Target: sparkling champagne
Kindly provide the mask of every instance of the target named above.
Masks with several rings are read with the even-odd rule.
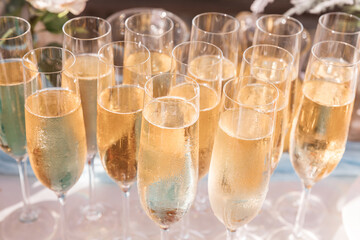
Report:
[[[148,56],[145,52],[136,52],[138,53],[133,53],[125,57],[123,66],[127,66],[123,68],[123,84],[130,85],[138,85],[142,87],[144,87],[145,84],[148,79],[146,74],[147,74],[146,70],[147,70],[145,65],[138,63],[142,63],[146,61]]]
[[[74,79],[75,75],[79,81],[80,92],[81,102],[84,116],[85,130],[86,128],[87,144],[88,154],[94,154],[97,152],[96,129],[97,107],[97,91],[99,64],[98,56],[94,54],[86,54],[82,55],[77,55],[76,61],[74,65],[70,70],[69,77]],[[105,69],[100,69],[101,74],[105,72]],[[104,67],[106,65],[99,65]]]
[[[170,72],[171,66],[171,58],[169,55],[162,53],[156,52],[152,52],[150,53],[151,57],[151,75],[153,76],[157,75],[161,73],[166,73]]]
[[[220,96],[216,89],[221,86],[215,84],[217,72],[212,73],[209,67],[218,61],[218,58],[208,55],[204,56],[198,57],[191,61],[189,65],[188,74],[197,81],[200,87],[200,104],[199,127],[199,179],[203,178],[208,173],[210,164],[215,135],[218,124],[218,120]],[[208,86],[214,85],[214,89]],[[215,80],[210,80],[215,78]]]
[[[266,114],[252,109],[242,108],[244,109],[229,110],[222,113],[220,117],[218,130],[216,134],[209,175],[209,197],[212,209],[217,218],[229,229],[234,230],[251,221],[257,214],[261,208],[267,192],[270,173],[271,138],[272,132],[272,119]]]
[[[224,86],[226,82],[230,80],[236,76],[236,68],[233,62],[226,58],[223,58],[222,71],[222,87]]]
[[[307,184],[311,185],[329,175],[335,168],[341,159],[344,153],[351,116],[354,98],[349,86],[349,82],[334,81],[334,82],[317,80],[320,76],[312,75],[310,80],[304,83],[303,92],[298,114],[292,130],[292,137],[290,147],[290,154],[292,163],[297,173]],[[331,75],[333,79],[337,76]]]
[[[296,91],[290,88],[295,86],[289,82],[290,77],[286,74],[290,74],[286,71],[285,72],[287,66],[283,59],[272,57],[263,57],[259,58],[255,58],[251,61],[252,67],[245,68],[245,75],[249,75],[252,74],[253,76],[262,80],[266,80],[272,83],[277,87],[279,91],[279,95],[276,107],[276,119],[274,129],[274,136],[272,152],[272,161],[271,167],[273,172],[278,164],[280,160],[283,150],[286,134],[288,127],[289,115],[291,114],[292,108],[288,106],[291,106],[293,100],[291,96],[295,92],[291,92],[291,90]],[[280,71],[279,69],[284,69],[284,71]],[[250,68],[253,73],[250,73]],[[291,103],[289,104],[290,99]]]
[[[26,99],[25,104],[26,133],[27,137],[28,152],[31,165],[37,178],[47,187],[57,193],[64,193],[70,189],[77,181],[81,176],[86,158],[86,138],[81,105],[80,98],[70,91],[57,88],[52,89],[45,89],[30,96]]]
[[[22,59],[8,59],[6,60],[0,61],[0,130],[0,148],[8,154],[14,157],[22,157],[26,152],[26,141],[24,109],[24,89],[23,70]],[[32,80],[30,80],[25,84],[31,84]]]
[[[100,157],[107,174],[113,179],[120,184],[121,187],[128,188],[136,179],[138,155],[141,125],[142,111],[144,92],[142,88],[131,85],[125,85],[108,88],[101,92],[98,101],[98,119],[97,138]]]
[[[151,219],[162,227],[166,228],[171,224],[179,220],[187,211],[190,207],[195,197],[198,176],[198,113],[195,106],[177,97],[161,97],[149,103],[145,106],[143,111],[142,130],[140,144],[138,171],[138,187],[141,203],[147,214]]]

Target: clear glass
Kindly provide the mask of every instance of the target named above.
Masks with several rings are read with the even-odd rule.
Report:
[[[128,240],[133,239],[146,239],[146,237],[140,235],[138,231],[131,231],[130,226],[131,219],[129,214],[130,208],[130,189],[132,185],[136,180],[137,173],[138,151],[143,104],[144,92],[143,86],[146,81],[151,76],[150,53],[148,49],[140,43],[119,41],[108,44],[102,47],[99,51],[99,76],[97,108],[98,108],[97,123],[97,141],[101,161],[107,173],[119,186],[124,194],[122,201],[121,235],[118,239]]]
[[[24,88],[25,96],[25,120],[28,152],[31,165],[38,180],[45,186],[57,194],[61,207],[60,212],[59,234],[63,240],[67,239],[65,212],[64,208],[65,202],[65,195],[75,184],[81,176],[86,160],[87,149],[86,148],[86,137],[78,82],[76,76],[73,75],[71,69],[75,63],[75,56],[69,51],[62,48],[52,47],[34,49],[23,56],[24,78],[26,83]]]
[[[253,219],[259,212],[265,199],[268,189],[271,173],[271,163],[272,143],[276,113],[276,105],[279,94],[275,85],[269,82],[250,76],[245,77],[240,77],[240,81],[234,80],[229,81],[224,85],[220,115],[218,128],[216,134],[209,174],[208,186],[209,190],[209,196],[211,207],[215,215],[225,226],[227,230],[227,239],[237,239],[236,232]]]
[[[172,20],[168,17],[151,12],[145,12],[133,15],[127,18],[125,22],[125,41],[139,42],[146,46],[151,53],[151,64],[152,76],[162,73],[169,73],[171,66],[171,52],[173,48],[173,42],[174,24]]]
[[[276,119],[274,131],[274,138],[271,163],[271,172],[273,172],[279,163],[283,150],[285,136],[287,131],[289,114],[289,99],[291,83],[291,71],[294,60],[293,56],[286,50],[280,47],[272,45],[260,44],[258,45],[254,45],[246,49],[243,54],[243,58],[240,72],[240,76],[252,76],[256,78],[264,79],[274,84],[279,89],[279,95],[276,107]]]
[[[320,16],[313,42],[315,43],[328,40],[340,41],[348,43],[358,48],[358,39],[360,31],[360,19],[354,15],[338,12],[328,13]],[[287,224],[290,224],[295,221],[296,209],[289,210],[289,207],[298,206],[298,200],[301,196],[301,192],[291,192],[281,197],[276,201],[275,208],[278,213],[280,221]],[[321,225],[327,212],[326,206],[320,198],[315,195],[310,195],[308,207],[309,205],[311,216],[308,214],[308,227],[315,228]],[[354,109],[350,126],[349,135],[349,139],[353,140],[360,139],[360,111],[358,110],[360,107],[360,86],[358,83],[358,93],[354,105]],[[287,134],[290,135],[290,130]]]
[[[303,191],[294,227],[277,231],[272,234],[270,239],[282,240],[283,239],[317,239],[314,235],[303,229],[307,205],[311,190],[314,184],[327,176],[334,170],[341,159],[345,150],[356,89],[356,83],[358,75],[358,71],[357,67],[360,57],[358,52],[354,46],[343,42],[333,41],[326,41],[318,43],[313,46],[306,72],[302,90],[302,95],[300,103],[291,132],[290,151],[290,158],[293,166],[303,185]]]
[[[122,10],[113,14],[106,19],[111,25],[112,29],[112,41],[124,41],[125,37],[125,20],[129,17],[135,14],[141,13],[148,12],[159,15],[169,17],[173,21],[174,25],[174,34],[173,38],[175,46],[181,43],[189,40],[190,32],[187,24],[178,16],[173,13],[160,8],[132,8],[128,9]]]
[[[192,26],[190,40],[193,41],[204,41],[213,44],[221,49],[223,53],[224,58],[223,63],[223,69],[222,84],[223,86],[227,80],[233,79],[236,75],[237,64],[238,58],[238,47],[239,43],[238,34],[240,25],[237,19],[229,15],[221,13],[211,12],[209,13],[203,13],[198,15],[193,18],[192,22]]]
[[[14,211],[3,219],[0,237],[2,239],[25,239],[31,234],[37,239],[46,239],[52,236],[56,225],[55,220],[47,209],[37,206],[32,205],[30,201],[28,178],[26,170],[27,160],[24,103],[24,89],[25,83],[23,79],[23,71],[22,58],[26,52],[32,49],[32,39],[30,29],[30,24],[25,20],[21,18],[8,16],[2,16],[0,19],[0,114],[1,135],[0,133],[1,150],[16,160],[18,165],[22,197],[23,207]]]
[[[341,41],[350,44],[355,47],[359,49],[360,22],[360,18],[354,15],[346,13],[340,12],[334,12],[330,13],[327,13],[320,16],[317,27],[314,39],[314,43],[327,40]],[[354,109],[350,126],[349,135],[349,140],[360,141],[360,84],[358,84],[358,88],[354,105]]]
[[[218,118],[221,92],[222,68],[222,62],[223,58],[222,51],[214,45],[206,42],[198,41],[193,41],[189,42],[185,42],[176,46],[172,53],[172,72],[186,75],[196,80],[200,87],[200,105],[199,128],[199,180],[203,178],[208,172],[210,164],[212,150]],[[182,224],[179,239],[205,239],[199,232],[191,228],[190,221],[190,215],[186,215]]]
[[[294,18],[286,16],[280,15],[265,15],[256,20],[256,28],[253,43],[254,45],[259,44],[268,44],[277,46],[283,48],[291,53],[294,58],[294,65],[293,63],[289,100],[289,125],[291,124],[299,97],[299,92],[301,88],[301,84],[300,80],[298,76],[299,72],[299,66],[301,47],[302,38],[303,27],[301,23]]]
[[[115,227],[114,210],[110,207],[103,203],[96,202],[95,197],[95,179],[94,160],[97,153],[96,130],[96,125],[97,107],[96,103],[97,95],[98,69],[98,59],[97,54],[100,48],[104,45],[111,42],[111,26],[106,20],[96,17],[89,17],[87,16],[74,18],[66,22],[63,27],[64,38],[63,41],[63,47],[74,53],[76,57],[76,61],[75,66],[71,69],[77,77],[79,81],[81,99],[84,117],[87,140],[87,159],[89,175],[89,202],[83,206],[72,211],[73,216],[71,219],[71,232],[80,238],[95,237],[103,237],[103,231],[99,232],[101,228],[109,231],[113,231]]]
[[[140,144],[138,167],[138,189],[141,205],[150,219],[159,225],[162,230],[161,235],[162,240],[169,239],[169,235],[168,231],[171,225],[180,220],[189,210],[195,197],[198,177],[199,126],[198,123],[199,117],[200,89],[196,81],[187,76],[179,74],[168,74],[164,73],[151,78],[145,85],[145,91],[144,106],[142,122]]]

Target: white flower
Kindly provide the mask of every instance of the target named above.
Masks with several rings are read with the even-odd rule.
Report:
[[[85,8],[87,0],[27,0],[32,6],[38,9],[42,10],[46,10],[53,13],[60,13],[66,11],[68,11],[75,15],[77,15],[81,13]]]

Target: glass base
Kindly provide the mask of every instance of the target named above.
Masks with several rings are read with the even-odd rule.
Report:
[[[304,230],[298,235],[300,236],[294,236],[293,233],[292,229],[287,227],[286,227],[276,230],[269,235],[266,239],[267,240],[318,240],[318,239],[315,234],[312,233],[308,231]]]
[[[145,235],[141,235],[140,233],[136,233],[132,232],[131,231],[130,236],[129,235],[126,239],[122,237],[120,237],[110,238],[113,240],[148,240],[148,237]]]
[[[240,234],[240,230],[238,230],[237,234],[238,240],[263,240],[263,238],[259,237],[256,235],[248,232],[243,230],[242,228],[241,237]],[[226,232],[223,232],[214,238],[214,240],[225,240],[227,237]]]
[[[96,239],[109,239],[119,235],[121,235],[116,233],[116,230],[119,229],[118,218],[118,214],[116,210],[104,204],[97,203],[90,212],[88,206],[71,211],[72,212],[66,216],[67,224],[66,228],[71,239],[85,239],[89,240]]]
[[[206,239],[201,233],[196,231],[196,230],[189,229],[187,233],[186,234],[176,231],[170,233],[171,239],[180,240],[204,240]]]
[[[277,216],[279,221],[288,226],[292,226],[295,222],[296,216],[300,202],[301,196],[301,192],[290,192],[280,197],[276,203],[275,202],[274,212]],[[308,202],[306,214],[305,219],[304,228],[311,229],[315,229],[322,225],[323,222],[326,215],[327,211],[326,207],[320,198],[315,195],[310,195]]]
[[[0,239],[7,240],[20,240],[29,239],[29,235],[33,239],[46,240],[50,239],[54,236],[56,227],[57,227],[55,218],[48,210],[40,207],[39,208],[35,208],[32,206],[37,217],[36,219],[32,221],[24,222],[20,221],[20,216],[22,213],[22,209],[18,209],[13,212],[5,218],[2,222]]]
[[[273,204],[271,200],[266,199],[263,204],[262,208],[258,214],[250,223],[245,225],[244,228],[246,232],[250,232],[258,236],[262,239],[264,239],[267,235],[271,229],[275,229],[279,228],[283,226],[283,224],[278,220],[273,212]]]

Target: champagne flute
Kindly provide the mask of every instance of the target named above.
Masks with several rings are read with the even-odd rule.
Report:
[[[30,200],[28,179],[26,167],[27,163],[24,103],[24,86],[30,84],[34,75],[29,76],[28,81],[24,82],[23,77],[23,73],[22,58],[26,52],[32,49],[32,39],[30,30],[31,26],[27,21],[21,18],[9,16],[1,16],[0,19],[0,114],[0,149],[16,160],[18,166],[23,204],[23,207],[14,211],[3,220],[0,239],[26,239],[30,234],[37,239],[46,239],[52,236],[55,226],[55,220],[47,209],[35,207],[31,204]]]
[[[135,14],[144,12],[148,12],[160,15],[169,17],[173,21],[174,25],[174,34],[173,38],[175,46],[181,43],[189,40],[190,32],[187,24],[178,16],[173,13],[160,8],[131,8],[129,9],[125,9],[115,13],[109,16],[106,20],[111,24],[112,28],[112,37],[113,41],[124,41],[125,35],[125,22],[127,18]]]
[[[293,66],[291,72],[291,80],[288,107],[288,120],[287,133],[291,127],[300,96],[301,88],[302,83],[298,75],[299,74],[299,70],[301,47],[303,28],[302,24],[294,18],[282,15],[273,14],[271,15],[265,15],[259,18],[256,22],[256,27],[253,42],[254,45],[259,44],[271,44],[285,49],[291,53],[294,58]],[[296,192],[290,192],[280,197],[276,202],[273,210],[280,221],[283,219],[293,219],[296,215],[296,208],[292,207],[297,205],[297,200],[299,199],[300,193]],[[311,203],[315,209],[324,209],[324,207],[319,203],[318,198],[313,197]],[[288,221],[292,223],[292,220]]]
[[[294,227],[283,228],[272,233],[269,238],[278,240],[287,239],[292,239],[297,240],[304,239],[308,240],[317,239],[315,235],[307,231],[303,230],[307,203],[312,188],[315,183],[326,177],[335,169],[342,157],[345,149],[355,95],[358,73],[359,53],[355,47],[347,43],[335,41],[324,41],[314,45],[312,49],[312,54],[309,60],[302,89],[302,95],[299,106],[291,132],[290,151],[290,158],[293,166],[303,185],[303,191]]]
[[[246,49],[243,54],[243,58],[240,72],[240,76],[251,76],[269,81],[277,87],[279,91],[278,101],[276,107],[276,118],[274,130],[274,136],[271,160],[271,173],[273,173],[278,164],[282,154],[287,127],[289,110],[288,106],[289,102],[290,87],[291,79],[290,75],[294,58],[286,49],[272,45],[261,44],[259,45],[254,45]]]
[[[73,75],[79,80],[80,94],[84,117],[87,140],[87,159],[89,175],[89,202],[84,206],[79,209],[81,211],[75,211],[72,218],[71,230],[74,235],[84,238],[89,235],[96,235],[103,236],[103,232],[95,233],[101,229],[106,229],[111,232],[115,227],[115,217],[114,210],[104,204],[95,201],[95,177],[94,160],[97,153],[96,131],[97,99],[98,66],[99,62],[97,55],[100,48],[111,41],[111,26],[106,20],[96,17],[85,16],[74,18],[66,22],[63,27],[64,38],[63,41],[63,47],[74,53],[76,57],[76,62],[73,68],[70,69]]]
[[[303,27],[301,23],[294,18],[286,16],[273,14],[275,15],[265,15],[259,18],[256,22],[256,28],[254,37],[253,42],[254,45],[259,44],[268,44],[278,46],[290,52],[294,58],[294,61],[291,76],[291,84],[290,91],[288,109],[289,107],[289,121],[289,126],[293,120],[293,116],[295,111],[295,106],[296,102],[299,97],[299,92],[301,88],[301,83],[298,77],[299,69],[300,54],[301,50],[301,35],[303,31]]]
[[[98,110],[97,121],[97,139],[100,157],[103,165],[107,173],[119,186],[124,193],[124,198],[122,201],[122,240],[139,239],[147,239],[136,233],[130,233],[129,225],[130,219],[129,213],[130,209],[130,188],[136,180],[137,171],[138,153],[144,93],[141,83],[151,76],[150,53],[148,49],[140,43],[119,41],[107,44],[99,50],[99,72],[98,97],[97,106]]]
[[[314,38],[314,44],[321,41],[330,40],[346,42],[359,49],[360,19],[354,15],[346,13],[340,12],[334,12],[330,13],[327,13],[320,16]],[[354,104],[354,109],[350,126],[349,135],[349,140],[360,140],[360,85],[358,82],[357,92]]]
[[[144,12],[129,16],[125,22],[125,41],[139,42],[148,48],[151,53],[151,64],[152,76],[162,73],[169,73],[171,66],[171,52],[173,48],[173,33],[174,25],[172,20],[168,17],[152,12]]]
[[[272,140],[274,132],[274,126],[276,114],[276,105],[278,97],[278,90],[272,83],[249,76],[247,77],[240,77],[240,83],[236,80],[228,81],[225,85],[223,90],[222,103],[219,121],[219,125],[216,133],[209,174],[208,188],[211,207],[215,215],[225,226],[227,230],[227,240],[240,239],[248,239],[244,232],[237,233],[237,230],[252,220],[259,212],[267,194],[271,173],[271,166]]]
[[[196,80],[200,88],[200,104],[199,127],[199,169],[198,178],[201,179],[208,173],[210,164],[211,156],[217,125],[221,92],[222,68],[222,62],[223,58],[222,51],[214,45],[206,42],[199,41],[183,42],[176,46],[172,52],[172,72],[183,74],[191,77]],[[205,239],[199,232],[190,229],[190,215],[186,215],[184,219],[181,230],[180,239]]]
[[[180,220],[186,213],[189,209],[195,197],[198,177],[199,129],[198,121],[199,117],[199,111],[200,91],[199,86],[196,81],[185,75],[164,73],[153,77],[145,84],[145,93],[138,166],[138,188],[141,204],[149,218],[161,227],[161,240],[165,240],[169,239],[168,233],[170,225]]]
[[[65,196],[68,191],[78,180],[82,173],[86,159],[86,138],[78,81],[71,73],[70,69],[75,65],[75,56],[69,51],[62,48],[52,47],[34,49],[24,55],[23,60],[25,82],[31,80],[30,84],[25,84],[25,120],[27,140],[27,146],[30,162],[36,176],[41,183],[51,190],[55,192],[61,205],[60,214],[60,230],[61,239],[67,239],[65,228]]]
[[[213,44],[221,49],[224,57],[222,70],[223,74],[222,79],[222,87],[227,80],[233,79],[236,75],[238,56],[238,44],[239,21],[235,18],[229,15],[221,13],[212,12],[208,13],[203,13],[198,15],[193,18],[191,32],[190,41],[204,41]]]

